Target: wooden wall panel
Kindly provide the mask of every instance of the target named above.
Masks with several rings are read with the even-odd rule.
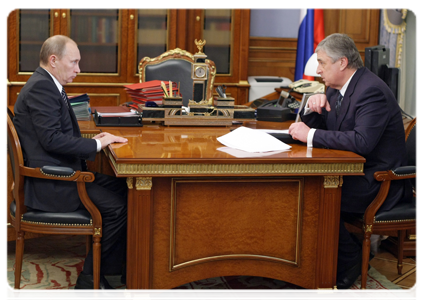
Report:
[[[280,76],[294,80],[297,38],[272,38],[250,37],[248,76]],[[378,44],[379,28],[379,21],[380,10],[369,10],[352,9],[348,10],[324,10],[325,32],[326,36],[337,32],[346,33],[354,39],[364,61],[364,50],[366,47],[373,46]]]

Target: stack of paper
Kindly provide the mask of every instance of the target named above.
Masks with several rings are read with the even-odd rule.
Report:
[[[73,96],[69,96],[69,102],[78,120],[89,120],[90,118],[90,112],[91,114],[89,100],[90,100],[89,96],[86,94],[81,94],[83,95]]]
[[[249,128],[242,126],[238,128],[227,134],[217,138],[218,141],[228,147],[248,152],[261,152],[278,151],[282,151],[289,150],[291,146],[282,142],[274,137],[263,131]]]
[[[140,104],[144,104],[147,102],[154,102],[157,104],[162,104],[162,101],[164,94],[163,90],[161,86],[161,81],[165,84],[167,91],[169,91],[169,81],[153,80],[124,86],[126,91],[133,101]],[[172,94],[180,96],[177,85],[174,81],[172,84]]]

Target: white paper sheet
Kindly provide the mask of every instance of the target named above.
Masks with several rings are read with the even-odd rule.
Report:
[[[289,134],[289,129],[280,130],[272,129],[255,129],[253,130],[259,131],[263,131],[267,133],[280,133]]]
[[[288,150],[277,151],[261,152],[248,152],[241,150],[228,147],[223,147],[216,149],[219,151],[224,152],[238,158],[247,158],[264,157],[269,156],[283,152]]]
[[[278,151],[282,151],[290,149],[292,147],[289,145],[284,143],[261,130],[256,130],[242,126],[238,128],[227,134],[217,138],[218,141],[228,147],[241,150],[248,152],[261,152]]]

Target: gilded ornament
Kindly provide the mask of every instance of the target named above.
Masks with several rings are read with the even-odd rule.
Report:
[[[338,188],[340,185],[341,187],[342,176],[324,176],[324,188]]]
[[[152,186],[152,177],[136,177],[136,190],[151,190]]]
[[[127,182],[128,189],[133,189],[133,178],[131,177],[127,177],[126,180],[126,184]]]
[[[199,51],[197,52],[200,54],[204,53],[202,51],[202,50],[205,44],[206,44],[206,40],[201,40],[201,38],[198,42],[197,39],[195,39],[195,43]]]

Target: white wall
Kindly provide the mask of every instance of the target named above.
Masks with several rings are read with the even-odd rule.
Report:
[[[265,37],[288,38],[297,38],[300,19],[300,9],[251,9],[250,30],[250,37]]]

